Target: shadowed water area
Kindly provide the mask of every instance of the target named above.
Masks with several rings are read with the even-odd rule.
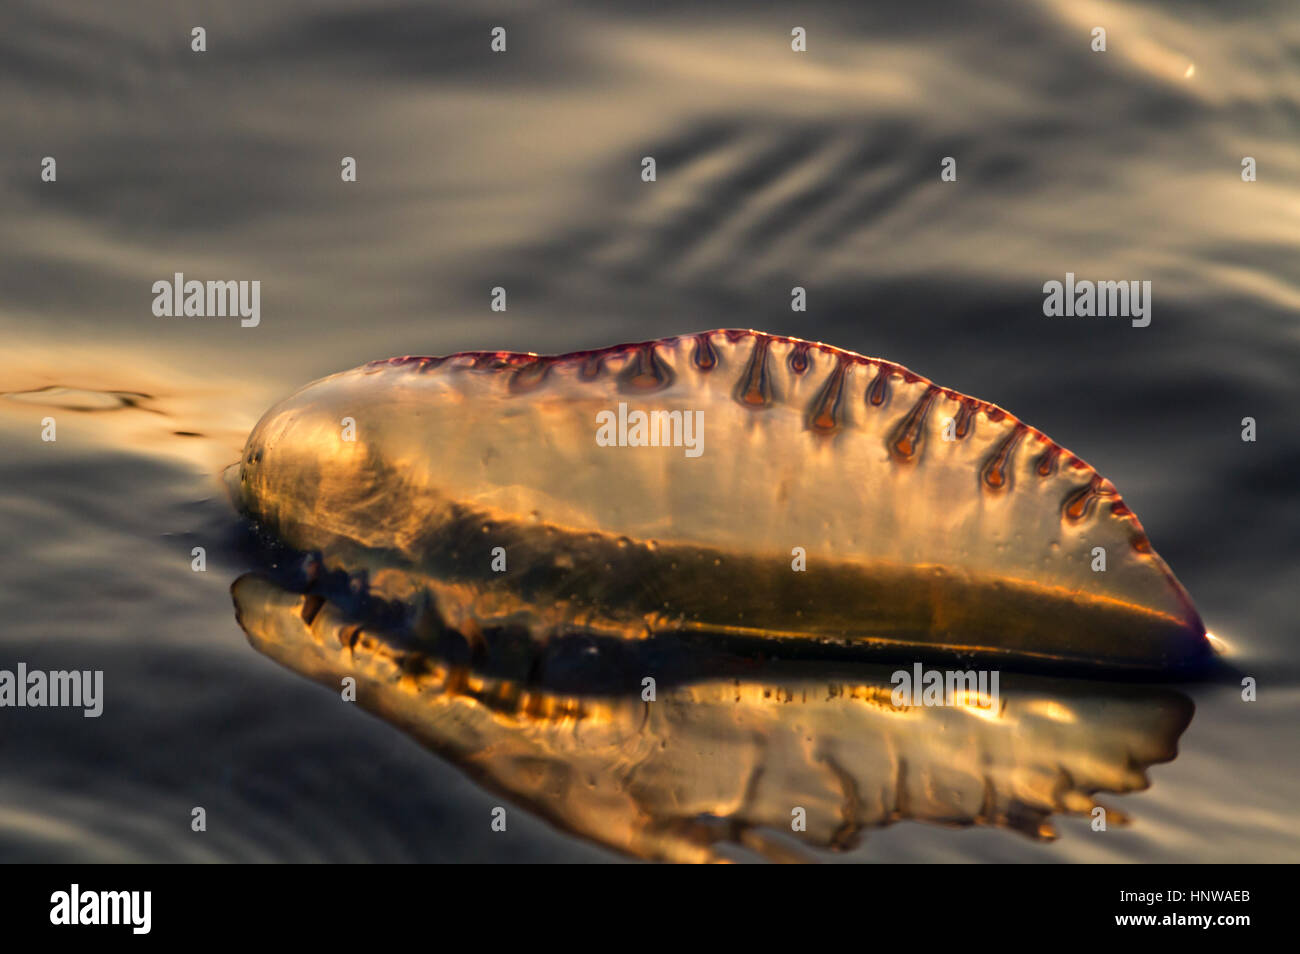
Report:
[[[1293,605],[1300,509],[1296,506],[1300,201],[1300,13],[1284,2],[1237,12],[1211,3],[815,4],[792,11],[660,3],[653,13],[595,4],[82,4],[43,1],[0,9],[0,515],[0,668],[104,670],[104,710],[0,708],[0,860],[607,860],[627,857],[941,861],[1300,861]],[[999,405],[1081,456],[1116,486],[1228,652],[1227,667],[1200,681],[1151,685],[1061,674],[1005,674],[1000,709],[894,707],[887,662],[776,660],[686,641],[556,647],[539,663],[506,631],[474,659],[455,641],[425,645],[365,614],[333,583],[306,597],[296,556],[267,550],[238,518],[220,480],[263,411],[310,380],[380,358],[477,350],[565,352],[738,326],[820,341],[901,364],[939,384]],[[1043,283],[1077,277],[1152,282],[1152,322],[1043,316]],[[151,286],[180,272],[188,279],[261,281],[261,319],[155,317]],[[665,675],[653,707],[639,699],[646,665]],[[341,672],[357,674],[358,704],[339,700]],[[1107,832],[1089,827],[1093,801],[1112,808]],[[808,809],[808,832],[789,831],[790,806]],[[808,52],[791,52],[791,27],[807,28]],[[1241,677],[1258,679],[1258,702],[1241,701]],[[207,52],[190,52],[192,27],[207,28]],[[508,28],[507,52],[488,48],[495,25]],[[807,289],[807,312],[791,312],[791,287]],[[356,157],[357,182],[340,181],[342,157]],[[944,156],[957,158],[957,182],[939,180]],[[496,805],[508,807],[508,831],[489,828]],[[1107,28],[1107,52],[1089,49],[1094,26]],[[193,807],[207,809],[208,831],[190,831]],[[1241,181],[1244,156],[1257,160],[1258,182]],[[57,159],[57,181],[40,180],[44,156]],[[657,159],[657,181],[641,181],[644,156]],[[507,311],[490,309],[495,286],[508,291]],[[206,571],[191,570],[193,547],[206,548]]]

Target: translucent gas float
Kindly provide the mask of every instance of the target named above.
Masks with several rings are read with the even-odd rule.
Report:
[[[227,477],[241,509],[281,542],[363,582],[371,595],[408,607],[415,625],[453,628],[470,639],[492,627],[521,626],[539,642],[574,632],[634,639],[669,631],[848,651],[930,650],[1020,660],[1160,670],[1194,667],[1213,655],[1194,605],[1113,485],[1084,461],[1000,408],[934,384],[898,365],[806,341],[732,329],[556,356],[490,352],[383,360],[313,382],[267,411]]]

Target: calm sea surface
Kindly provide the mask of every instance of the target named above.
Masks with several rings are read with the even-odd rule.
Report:
[[[1194,709],[1173,760],[1150,768],[1148,791],[1098,798],[1132,820],[1099,835],[1084,818],[1058,818],[1055,842],[983,823],[959,829],[907,820],[875,830],[837,858],[858,861],[1300,861],[1297,626],[1300,441],[1300,8],[1292,3],[1011,2],[830,4],[756,11],[739,4],[660,3],[652,14],[592,3],[80,3],[45,0],[0,6],[0,508],[0,668],[103,669],[106,701],[99,720],[69,709],[0,709],[0,860],[606,860],[622,856],[517,809],[504,835],[487,824],[501,798],[388,725],[253,651],[234,619],[229,585],[257,563],[218,481],[263,409],[311,379],[376,358],[477,349],[564,352],[719,327],[748,327],[817,340],[901,363],[939,383],[999,404],[1080,454],[1120,488],[1240,673],[1174,688]],[[243,329],[237,319],[155,318],[151,286],[179,271],[189,278],[261,281],[261,325]],[[1065,276],[1153,282],[1152,321],[1044,317],[1042,284]],[[1257,679],[1258,702],[1241,702],[1240,677]],[[791,312],[791,287],[807,289],[807,312]],[[792,27],[807,29],[807,53],[791,52]],[[356,158],[357,182],[340,181],[342,157]],[[488,49],[496,25],[507,28],[507,52]],[[189,830],[193,807],[207,809],[207,832]],[[957,182],[940,181],[942,158],[957,159]],[[207,572],[190,571],[194,546],[208,551]],[[205,27],[207,52],[190,51],[193,27]],[[488,307],[495,286],[507,289],[507,311]],[[657,182],[641,181],[644,156],[656,158]],[[1257,420],[1258,440],[1242,442],[1242,418]],[[1258,181],[1242,182],[1243,157],[1255,158]],[[57,442],[40,440],[45,417],[57,420]],[[56,159],[57,180],[41,181],[42,158]],[[1090,49],[1097,26],[1107,29],[1107,51]]]

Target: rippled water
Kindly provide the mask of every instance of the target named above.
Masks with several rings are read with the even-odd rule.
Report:
[[[1296,504],[1300,202],[1300,11],[1285,2],[1238,12],[1213,3],[925,3],[755,11],[739,5],[660,4],[652,15],[598,5],[128,4],[103,8],[49,1],[0,8],[0,321],[5,341],[0,363],[0,667],[104,669],[107,701],[98,721],[71,710],[4,709],[0,715],[0,858],[19,860],[597,859],[619,857],[597,839],[565,834],[528,811],[514,811],[506,835],[487,825],[499,796],[398,732],[252,650],[233,617],[229,584],[258,562],[217,480],[266,406],[310,379],[378,357],[475,349],[566,351],[718,327],[750,326],[890,358],[942,384],[1000,404],[1082,455],[1118,486],[1243,673],[1259,679],[1259,702],[1241,703],[1237,675],[1173,688],[1195,708],[1173,761],[1151,767],[1149,791],[1098,798],[1133,818],[1103,835],[1068,817],[1051,843],[982,823],[961,829],[907,820],[871,832],[844,857],[856,860],[1239,861],[1300,859],[1293,605],[1300,509]],[[1041,285],[1070,271],[1084,278],[1151,280],[1153,323],[1043,317]],[[151,285],[180,271],[193,278],[262,281],[262,323],[153,317]],[[508,27],[508,52],[489,54],[490,27]],[[850,745],[858,729],[834,718],[826,731]],[[340,182],[340,157],[357,157],[359,181]],[[793,25],[807,27],[808,53],[790,52]],[[191,547],[207,547],[207,573],[190,572]],[[208,52],[189,51],[193,26],[207,27]],[[207,808],[208,832],[190,832],[190,809]],[[793,285],[807,288],[807,313],[789,310]],[[1108,29],[1108,52],[1090,51],[1092,27]],[[943,156],[958,159],[957,182],[939,181]],[[57,158],[57,182],[40,181],[41,157]],[[489,309],[492,287],[508,289],[508,311]],[[1241,442],[1242,417],[1258,419],[1258,441]],[[641,157],[657,158],[658,181],[641,181]],[[1257,159],[1258,182],[1241,181],[1242,157]],[[45,416],[57,418],[58,441],[39,439]]]

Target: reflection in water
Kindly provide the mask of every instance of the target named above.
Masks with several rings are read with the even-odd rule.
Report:
[[[142,369],[138,360],[107,350],[94,361],[77,361],[53,347],[35,347],[16,341],[12,363],[5,367],[0,389],[0,426],[13,428],[28,436],[40,434],[46,417],[56,420],[59,439],[71,437],[77,446],[122,447],[168,459],[185,459],[207,473],[217,473],[237,453],[260,401],[262,389],[236,377],[195,382],[167,369]]]
[[[1009,828],[1038,839],[1054,837],[1050,816],[1088,814],[1097,792],[1126,793],[1147,788],[1146,767],[1175,758],[1178,738],[1190,722],[1194,706],[1183,694],[1168,690],[1002,674],[1000,706],[894,707],[889,666],[844,670],[754,667],[745,675],[659,685],[656,702],[644,702],[639,691],[591,696],[550,688],[545,678],[534,682],[496,677],[407,646],[397,637],[349,620],[336,605],[282,588],[251,573],[232,586],[238,619],[254,648],[301,674],[337,689],[346,675],[356,677],[357,701],[463,769],[486,788],[528,807],[563,829],[638,858],[682,861],[727,860],[738,846],[773,860],[805,860],[804,844],[841,851],[857,844],[865,831],[902,820]],[[792,812],[806,811],[807,831],[791,832]]]

